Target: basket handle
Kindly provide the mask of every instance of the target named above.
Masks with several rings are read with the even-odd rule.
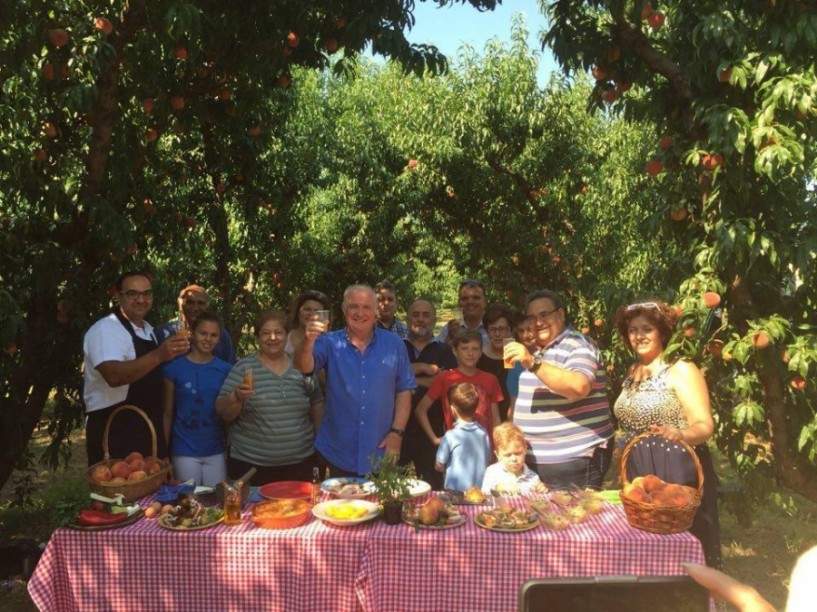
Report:
[[[626,446],[623,452],[620,463],[619,472],[620,480],[622,484],[622,488],[630,483],[627,474],[626,466],[631,450],[636,442],[643,439],[651,437],[662,437],[650,432],[644,432],[634,437]],[[698,494],[703,495],[704,473],[700,461],[694,450],[684,439],[676,441],[684,446],[694,463],[698,477]]]
[[[110,414],[106,422],[102,439],[104,458],[106,460],[110,460],[109,443],[108,439],[110,426],[113,419],[118,413],[124,410],[130,410],[134,411],[142,417],[148,425],[151,436],[152,448],[152,456],[156,456],[158,451],[156,431],[153,424],[145,412],[137,406],[125,404],[118,407]]]

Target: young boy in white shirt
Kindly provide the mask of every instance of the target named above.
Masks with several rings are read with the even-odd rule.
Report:
[[[490,494],[492,490],[509,495],[515,495],[531,493],[545,493],[547,489],[540,479],[538,475],[525,464],[526,450],[526,444],[524,435],[521,429],[512,423],[506,422],[493,429],[493,439],[498,462],[489,466],[485,473],[482,486],[483,492]]]

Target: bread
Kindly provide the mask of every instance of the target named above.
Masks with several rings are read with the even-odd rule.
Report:
[[[467,502],[472,503],[481,503],[485,501],[485,496],[479,488],[475,487],[471,487],[465,494],[464,498]]]

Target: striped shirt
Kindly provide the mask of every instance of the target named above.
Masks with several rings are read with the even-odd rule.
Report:
[[[254,378],[254,396],[244,401],[243,406],[237,418],[229,427],[228,436],[231,457],[258,466],[281,466],[297,463],[311,456],[314,451],[314,431],[310,415],[310,407],[322,400],[320,388],[314,378],[305,376],[292,366],[280,376],[263,365],[254,354],[239,360],[231,370],[220,391],[219,397],[229,395],[242,380],[244,367],[252,366]]]
[[[519,378],[519,393],[512,421],[521,428],[529,444],[528,457],[541,464],[554,464],[592,455],[595,448],[603,444],[614,434],[606,391],[607,378],[600,361],[598,348],[586,337],[571,326],[567,327],[548,347],[536,354],[541,360],[567,370],[580,372],[591,380],[591,390],[587,396],[570,400],[553,392],[534,374],[525,370]]]

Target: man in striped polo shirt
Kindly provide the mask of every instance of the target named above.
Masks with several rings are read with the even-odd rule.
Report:
[[[520,362],[526,369],[519,379],[519,393],[513,414],[513,422],[523,430],[528,444],[527,462],[549,488],[567,488],[572,486],[600,488],[609,463],[614,433],[606,390],[606,377],[596,344],[567,323],[561,297],[553,291],[541,290],[530,294],[526,301],[526,313],[535,323],[536,349],[532,355],[522,344],[515,342],[506,347],[506,356]]]

